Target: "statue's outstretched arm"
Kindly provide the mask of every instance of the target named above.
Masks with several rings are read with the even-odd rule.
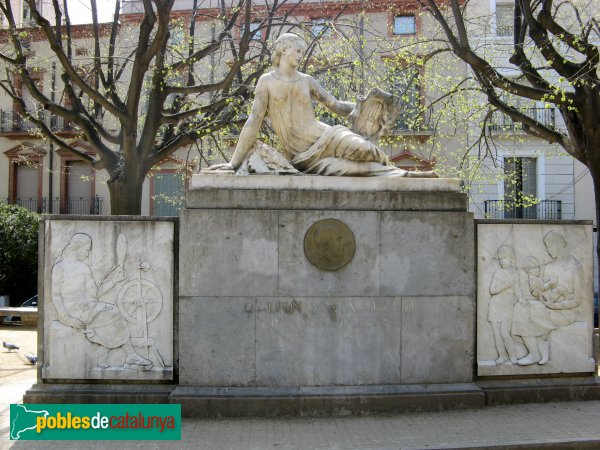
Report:
[[[267,80],[264,79],[266,75],[262,75],[258,82],[255,91],[255,97],[252,106],[250,115],[243,127],[236,147],[229,164],[219,164],[209,167],[208,170],[237,170],[243,162],[246,157],[255,145],[259,131],[265,116],[267,110],[268,100]]]
[[[351,102],[341,101],[337,100],[333,95],[328,92],[312,77],[310,77],[311,93],[312,96],[331,111],[341,116],[347,116],[351,113],[355,106],[355,104]]]

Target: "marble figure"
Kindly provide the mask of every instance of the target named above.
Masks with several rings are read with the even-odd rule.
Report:
[[[230,163],[211,166],[206,172],[242,173],[243,165],[256,149],[258,133],[267,114],[280,141],[284,156],[294,168],[305,174],[351,176],[435,177],[434,172],[408,172],[394,166],[386,154],[372,142],[398,115],[399,111],[386,96],[376,91],[366,98],[359,98],[358,110],[355,103],[337,100],[329,93],[311,76],[297,71],[306,50],[306,44],[303,39],[293,33],[284,33],[276,40],[272,60],[274,70],[262,76],[257,83],[251,113],[242,130]],[[341,125],[330,126],[316,119],[312,101],[320,102],[331,111],[341,116],[350,116],[358,131],[362,130],[367,136],[362,136]],[[289,167],[284,173],[290,173]]]

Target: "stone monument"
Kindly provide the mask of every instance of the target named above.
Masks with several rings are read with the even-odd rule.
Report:
[[[42,236],[43,344],[39,383],[26,393],[25,402],[140,401],[181,403],[184,416],[204,416],[363,414],[369,413],[480,407],[497,402],[549,399],[600,397],[600,387],[592,377],[571,380],[487,380],[482,377],[592,372],[595,366],[591,348],[591,227],[541,222],[534,225],[475,223],[457,179],[437,179],[432,172],[411,173],[395,167],[375,142],[397,118],[400,105],[395,97],[375,89],[355,104],[336,100],[311,77],[297,71],[306,46],[300,37],[285,33],[277,40],[273,57],[274,70],[259,79],[252,109],[230,163],[217,165],[194,177],[179,222],[154,220],[105,219],[100,222],[46,220]],[[351,127],[324,125],[314,117],[313,100],[350,119]],[[267,113],[282,146],[282,154],[256,139]],[[68,384],[98,379],[98,385]],[[173,285],[171,276],[178,264],[178,281]]]
[[[483,396],[472,382],[474,315],[474,236],[472,215],[466,211],[466,196],[459,191],[459,180],[437,179],[432,172],[412,173],[396,168],[375,144],[378,135],[398,117],[398,102],[391,96],[375,89],[357,104],[335,100],[314,78],[296,71],[306,49],[302,38],[286,33],[276,41],[273,61],[275,69],[258,80],[253,106],[230,163],[214,166],[194,177],[181,218],[181,247],[180,294],[180,378],[171,400],[181,403],[185,414],[206,415],[217,412],[228,401],[263,397],[245,404],[255,411],[284,398],[296,398],[295,402],[282,401],[270,414],[285,404],[286,411],[303,415],[318,412],[367,412],[380,395],[414,399],[388,408],[418,409],[426,401],[436,409],[452,403],[455,407],[480,406]],[[316,119],[311,101],[317,100],[339,115],[350,116],[353,129],[323,124]],[[282,145],[283,156],[257,141],[257,133],[267,113]],[[226,176],[234,173],[297,174],[302,176]],[[427,389],[428,397],[418,384],[444,383],[441,387]]]

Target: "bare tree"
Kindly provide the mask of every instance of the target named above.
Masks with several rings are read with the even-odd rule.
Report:
[[[523,130],[550,143],[560,145],[567,153],[587,166],[594,182],[596,213],[596,223],[600,223],[600,83],[598,70],[600,62],[600,29],[597,17],[598,1],[569,0],[558,2],[551,0],[514,0],[514,38],[512,44],[506,46],[504,54],[498,49],[494,52],[473,43],[476,37],[469,33],[471,3],[458,0],[439,1],[433,0],[418,0],[443,29],[447,46],[454,54],[468,65],[491,106],[524,126]],[[515,97],[539,101],[557,108],[564,121],[565,129],[557,128],[546,122],[538,120],[515,106]],[[507,68],[517,76],[506,76]]]
[[[207,41],[201,43],[195,34],[196,19],[200,11],[195,0],[193,10],[189,14],[189,40],[178,48],[170,39],[176,19],[172,13],[174,0],[142,0],[143,12],[121,25],[121,1],[117,0],[112,24],[99,25],[96,0],[91,0],[93,51],[85,71],[74,62],[73,48],[77,38],[73,32],[66,1],[52,0],[54,18],[44,17],[35,0],[26,0],[37,27],[28,32],[42,33],[61,72],[65,100],[61,101],[46,93],[36,85],[35,67],[31,66],[25,47],[28,29],[18,28],[11,0],[0,0],[0,9],[9,25],[1,40],[7,44],[0,53],[0,60],[4,63],[6,76],[0,82],[0,87],[11,97],[23,116],[33,123],[54,146],[68,151],[93,164],[94,168],[108,170],[112,214],[141,214],[142,183],[152,167],[177,150],[236,121],[241,102],[249,97],[253,85],[268,64],[268,50],[261,42],[251,38],[256,33],[262,33],[267,40],[274,26],[283,24],[285,15],[276,15],[283,1],[265,2],[257,29],[251,26],[253,14],[251,0],[236,0],[229,5],[223,0],[218,8],[207,10],[215,30]],[[39,107],[73,125],[98,154],[93,158],[79,150],[49,126],[31,106],[26,104],[15,82],[17,78]],[[128,26],[136,28],[134,33],[127,33]]]

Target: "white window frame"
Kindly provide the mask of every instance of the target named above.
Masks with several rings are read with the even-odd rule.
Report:
[[[498,167],[504,170],[504,158],[536,158],[536,171],[537,175],[536,186],[536,197],[541,200],[545,200],[545,181],[546,176],[545,171],[545,156],[543,152],[532,150],[522,149],[515,153],[506,150],[498,149],[497,157]],[[504,198],[504,189],[505,185],[503,176],[498,183],[498,199]]]
[[[416,34],[417,32],[416,16],[413,13],[412,15],[408,14],[396,14],[398,15],[394,15],[392,29],[392,34],[395,36],[411,36]],[[412,19],[412,32],[408,33],[400,32],[396,33],[396,20],[402,18],[408,18]]]
[[[262,40],[263,38],[262,34],[263,30],[260,29],[262,22],[258,21],[254,21],[249,23],[249,32],[251,33],[255,32],[254,33],[251,38],[251,40]]]

